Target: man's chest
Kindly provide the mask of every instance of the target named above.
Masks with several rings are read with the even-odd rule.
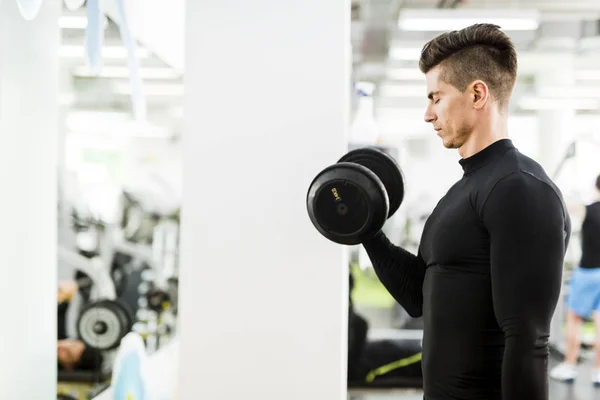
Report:
[[[440,200],[425,224],[421,241],[421,254],[427,265],[462,266],[473,263],[480,264],[489,260],[489,235],[476,209],[474,198],[471,192],[459,186],[450,190],[446,196]]]

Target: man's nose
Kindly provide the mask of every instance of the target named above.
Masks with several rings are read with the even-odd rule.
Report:
[[[426,110],[424,117],[425,122],[430,123],[432,123],[434,120],[435,122],[435,115],[434,113],[430,111],[429,106]]]

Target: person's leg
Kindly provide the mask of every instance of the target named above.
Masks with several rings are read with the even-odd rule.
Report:
[[[573,382],[577,376],[577,362],[580,346],[580,334],[583,318],[571,310],[567,310],[566,337],[566,349],[564,361],[550,371],[550,378],[560,381],[567,382]]]
[[[565,337],[566,341],[565,358],[563,362],[553,369],[550,373],[550,377],[559,381],[570,382],[574,381],[577,375],[577,361],[580,349],[580,337],[582,325],[584,317],[590,315],[594,306],[594,295],[595,289],[591,292],[592,287],[589,283],[588,277],[582,275],[585,273],[579,267],[574,270],[568,288],[566,306],[566,328]]]
[[[596,309],[593,315],[594,322],[595,326],[595,359],[596,357],[595,364],[595,368],[592,373],[592,381],[595,386],[600,386],[600,310]]]
[[[600,387],[600,268],[595,270],[596,280],[596,287],[597,289],[593,315],[594,324],[595,332],[595,367],[592,372],[592,382],[596,387]]]
[[[572,366],[576,365],[580,349],[581,335],[581,331],[583,322],[583,318],[571,310],[568,310],[566,317],[566,353],[564,362]]]

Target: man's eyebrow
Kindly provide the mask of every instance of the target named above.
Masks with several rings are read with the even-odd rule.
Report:
[[[433,92],[429,92],[428,97],[427,95],[428,99],[433,100],[433,98],[434,96],[439,94],[441,92],[437,91],[431,91]]]

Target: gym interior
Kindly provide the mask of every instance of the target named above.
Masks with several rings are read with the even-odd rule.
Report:
[[[0,25],[4,30],[0,47],[0,120],[4,214],[1,247],[4,260],[5,328],[0,341],[2,359],[1,398],[25,400],[64,400],[331,399],[374,400],[423,398],[421,368],[422,318],[412,318],[383,288],[362,245],[332,243],[316,230],[307,213],[307,192],[316,175],[351,151],[376,148],[401,170],[401,185],[389,190],[392,209],[382,229],[394,244],[416,253],[424,223],[440,198],[462,175],[457,151],[445,149],[423,117],[427,102],[425,80],[417,65],[422,46],[438,34],[480,22],[498,23],[518,47],[519,70],[509,114],[509,135],[518,150],[540,163],[562,191],[568,204],[593,202],[594,181],[600,173],[600,5],[597,0],[440,0],[262,1],[1,0]],[[591,319],[582,326],[581,378],[573,383],[549,381],[550,400],[600,398],[600,393],[584,375],[595,367],[595,327]],[[564,289],[552,322],[549,369],[561,361],[566,348]],[[572,237],[564,264],[564,287],[580,257],[580,222],[574,217]]]

